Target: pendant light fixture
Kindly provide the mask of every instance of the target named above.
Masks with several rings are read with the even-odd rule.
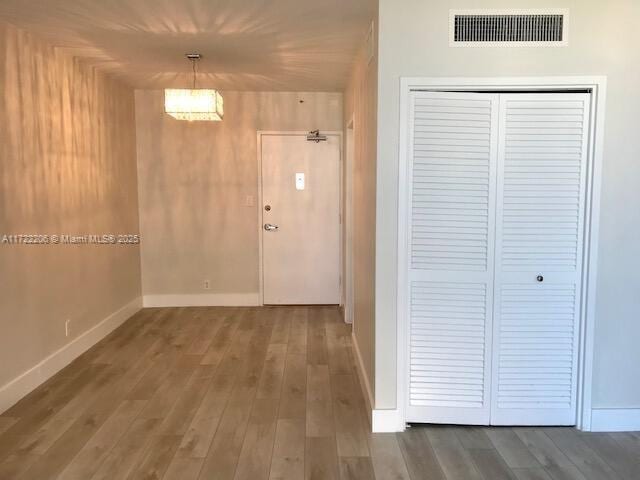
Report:
[[[185,56],[192,62],[193,78],[193,89],[165,89],[165,112],[171,116],[179,120],[196,121],[221,121],[223,118],[223,99],[221,95],[217,90],[209,89],[197,89],[196,84],[197,62],[202,58],[200,54],[196,53],[192,53]]]

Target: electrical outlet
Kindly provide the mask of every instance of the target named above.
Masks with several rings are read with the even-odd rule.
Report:
[[[65,336],[68,337],[70,333],[70,319],[67,319],[65,322]]]
[[[210,281],[206,279],[205,279],[203,283],[203,286],[204,290],[209,290],[210,288]]]

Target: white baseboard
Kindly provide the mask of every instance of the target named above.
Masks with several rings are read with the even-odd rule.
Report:
[[[358,376],[361,384],[367,405],[368,411],[371,412],[371,428],[373,433],[384,432],[399,432],[404,431],[404,425],[401,419],[400,411],[397,409],[374,409],[374,400],[373,391],[365,371],[361,353],[354,334],[352,332],[352,340],[353,350],[355,353]]]
[[[596,432],[611,432],[634,431],[640,431],[640,408],[602,408],[602,409],[592,409],[591,426],[591,431]]]
[[[202,306],[257,306],[261,305],[259,293],[236,293],[214,294],[175,294],[143,295],[143,307],[179,307]]]
[[[397,409],[377,409],[372,411],[372,430],[374,433],[391,432],[401,432],[405,430],[405,427],[401,419],[400,411]]]
[[[361,387],[363,391],[369,413],[373,411],[374,401],[373,392],[365,370],[360,350],[354,334],[352,331],[352,344],[355,355],[356,364],[357,368],[357,372],[359,379]]]
[[[33,390],[50,378],[122,324],[142,307],[141,297],[137,297],[127,304],[101,321],[97,325],[86,331],[27,371],[0,387],[0,413],[4,412]]]

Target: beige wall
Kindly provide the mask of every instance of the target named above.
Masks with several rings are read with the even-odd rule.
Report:
[[[375,274],[375,216],[376,194],[376,152],[377,104],[377,55],[369,62],[364,45],[355,62],[349,85],[345,92],[345,128],[353,117],[354,127],[354,162],[352,196],[353,222],[353,285],[354,307],[354,337],[361,355],[363,366],[370,388],[374,390],[374,350],[375,328],[374,302]]]
[[[554,0],[432,0],[380,0],[380,63],[379,74],[376,265],[376,407],[393,409],[396,405],[396,260],[399,102],[399,77],[404,76],[493,76],[598,75],[607,75],[608,79],[597,293],[593,395],[593,407],[640,407],[640,376],[637,371],[640,360],[639,284],[640,260],[640,211],[637,207],[640,200],[640,143],[637,114],[640,110],[640,30],[637,26],[640,15],[640,3],[634,0],[566,0],[560,3]],[[448,43],[448,9],[453,8],[560,8],[570,8],[570,46],[559,48],[449,48]]]
[[[135,156],[134,99],[132,90],[103,76],[24,32],[0,22],[0,234],[83,234],[138,233]],[[0,388],[140,295],[139,249],[135,246],[53,245],[0,245]],[[71,336],[65,337],[65,319],[71,319]]]
[[[224,92],[225,117],[223,122],[187,122],[174,120],[163,112],[163,90],[136,91],[136,109],[140,220],[142,239],[142,267],[143,291],[144,295],[253,294],[258,293],[257,130],[342,130],[342,93],[328,93]],[[254,206],[246,206],[246,196],[254,196]],[[204,279],[210,280],[210,290],[203,290]]]

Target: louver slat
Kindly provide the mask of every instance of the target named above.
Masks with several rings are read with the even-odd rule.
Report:
[[[493,342],[494,343],[491,424],[574,425],[576,420],[577,350],[583,227],[585,196],[584,191],[588,132],[589,96],[585,94],[506,94],[501,96],[498,171],[497,234]],[[548,130],[549,124],[565,122],[570,116],[573,128],[570,132],[559,129]],[[542,112],[545,122],[531,122],[532,112]]]

